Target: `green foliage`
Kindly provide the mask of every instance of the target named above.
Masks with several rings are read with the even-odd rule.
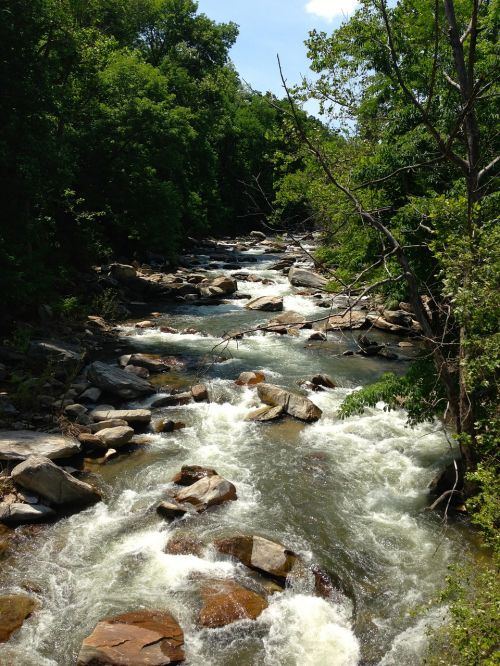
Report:
[[[413,363],[407,373],[401,377],[391,373],[384,373],[379,380],[349,394],[343,402],[339,410],[340,419],[363,413],[364,409],[368,407],[374,407],[380,400],[385,403],[384,409],[388,411],[403,407],[407,410],[408,422],[412,425],[428,420],[432,420],[436,415],[442,413],[445,400],[442,387],[434,375],[432,364],[429,360],[420,360]]]
[[[93,298],[89,307],[90,314],[103,317],[107,321],[116,321],[120,317],[122,310],[119,300],[119,296],[116,290],[108,287]]]

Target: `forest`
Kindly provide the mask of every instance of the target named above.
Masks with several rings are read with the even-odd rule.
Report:
[[[299,82],[286,80],[286,64],[279,59],[269,65],[281,71],[283,96],[257,91],[239,77],[229,54],[239,35],[236,23],[218,23],[199,11],[195,0],[0,0],[0,184],[3,206],[0,228],[0,274],[3,296],[0,326],[6,347],[22,337],[23,323],[37,321],[46,308],[64,321],[93,313],[83,277],[96,265],[155,263],[174,271],[186,249],[207,238],[224,239],[258,230],[281,237],[318,232],[321,239],[313,257],[315,269],[325,277],[328,296],[347,295],[356,306],[364,297],[377,297],[387,312],[400,311],[404,302],[414,315],[423,351],[403,373],[386,372],[344,398],[338,416],[350,419],[383,401],[388,411],[405,407],[409,425],[443,422],[460,453],[454,486],[441,501],[448,505],[458,491],[488,561],[475,572],[465,565],[441,583],[450,607],[450,621],[434,633],[426,664],[498,664],[498,567],[500,550],[499,457],[500,285],[498,43],[500,8],[498,0],[362,0],[357,10],[331,33],[315,30],[305,35],[312,76]],[[318,118],[303,110],[308,99],[320,105]]]

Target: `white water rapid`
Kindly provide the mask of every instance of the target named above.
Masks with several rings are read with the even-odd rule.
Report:
[[[217,349],[227,360],[211,364],[209,354],[224,332],[254,326],[273,315],[244,310],[244,299],[217,306],[167,305],[158,323],[207,331],[208,336],[172,334],[123,326],[123,347],[183,357],[193,363],[187,370],[170,373],[166,381],[189,387],[200,377],[208,384],[212,402],[158,410],[158,414],[184,421],[188,427],[175,433],[154,435],[150,445],[91,469],[102,474],[108,486],[105,501],[32,534],[21,543],[15,555],[0,564],[0,591],[28,591],[39,599],[39,608],[10,641],[0,646],[1,666],[74,666],[81,642],[104,616],[141,608],[168,608],[185,631],[186,663],[195,666],[416,666],[424,659],[427,625],[440,623],[444,610],[434,607],[424,610],[443,583],[448,566],[468,547],[464,530],[456,525],[444,530],[439,516],[424,510],[429,502],[426,487],[451,453],[438,423],[408,429],[404,412],[386,412],[383,404],[342,422],[335,414],[348,392],[389,370],[403,372],[408,362],[342,355],[342,351],[353,346],[351,334],[330,333],[327,343],[308,343],[309,330],[296,335],[254,334]],[[307,580],[269,597],[269,605],[256,622],[240,621],[221,629],[202,629],[197,624],[199,575],[243,580],[247,574],[244,566],[214,553],[212,540],[237,533],[258,534],[282,543],[339,581],[343,591],[329,601],[315,596]],[[318,423],[306,424],[289,419],[270,424],[251,424],[243,417],[259,403],[254,389],[235,386],[234,381],[242,370],[262,370],[268,381],[297,390],[296,380],[322,372],[334,378],[339,388],[307,394],[324,412]],[[169,525],[154,509],[170,485],[170,480],[184,463],[211,466],[237,486],[238,500],[194,518],[186,518]],[[285,308],[313,318],[326,313],[310,297],[300,296],[283,274],[268,269],[276,257],[253,252],[257,260],[243,269],[274,281],[272,285],[240,281],[239,291],[253,295],[283,295]],[[165,544],[179,529],[206,544],[203,556],[165,554]],[[148,406],[148,399],[132,405]]]

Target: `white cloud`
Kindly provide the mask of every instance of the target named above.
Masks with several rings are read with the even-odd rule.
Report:
[[[327,20],[328,21],[332,21],[335,17],[352,14],[359,4],[357,0],[309,0],[305,8],[307,12]]]

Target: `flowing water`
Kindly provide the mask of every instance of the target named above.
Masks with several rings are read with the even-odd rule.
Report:
[[[158,324],[203,329],[207,336],[169,334],[123,326],[123,346],[189,359],[195,369],[167,374],[169,384],[190,386],[202,375],[209,387],[212,402],[158,410],[158,414],[185,421],[187,428],[172,434],[154,435],[150,445],[102,465],[91,465],[107,482],[106,500],[26,538],[16,555],[2,564],[0,590],[13,591],[28,589],[39,598],[40,608],[8,643],[0,646],[1,666],[74,666],[80,643],[104,616],[141,608],[166,608],[177,618],[185,632],[187,662],[193,666],[354,666],[358,665],[409,666],[422,664],[428,626],[441,622],[443,609],[424,609],[442,585],[448,566],[468,548],[466,532],[458,526],[444,528],[438,516],[424,510],[428,500],[426,486],[451,453],[439,423],[408,429],[404,412],[386,412],[382,405],[341,422],[335,413],[346,394],[391,369],[401,373],[408,366],[405,360],[390,363],[380,358],[344,357],[341,352],[354,346],[351,334],[330,333],[327,343],[308,343],[309,331],[301,331],[297,337],[257,333],[215,349],[223,358],[215,358],[212,351],[226,331],[251,327],[269,318],[268,314],[245,311],[243,300],[226,305],[169,307]],[[343,593],[328,601],[313,595],[311,582],[304,579],[269,599],[269,606],[255,622],[241,621],[222,629],[201,629],[196,622],[199,607],[199,576],[245,579],[245,567],[216,554],[210,544],[214,538],[250,532],[281,542],[340,581]],[[322,372],[335,378],[338,388],[308,395],[323,411],[323,418],[313,425],[287,419],[273,424],[251,424],[242,419],[258,402],[254,388],[237,387],[233,382],[242,370],[261,370],[270,382],[297,389],[296,380]],[[154,510],[182,463],[212,466],[236,485],[239,499],[203,515],[168,524]],[[276,281],[274,285],[240,282],[240,291],[253,295],[283,294],[286,308],[314,318],[325,314],[311,298],[299,296],[282,274],[267,270],[275,257],[253,252],[257,262],[247,265],[250,271]],[[165,554],[165,544],[179,529],[206,544],[203,557]],[[147,399],[132,406],[148,406]]]

